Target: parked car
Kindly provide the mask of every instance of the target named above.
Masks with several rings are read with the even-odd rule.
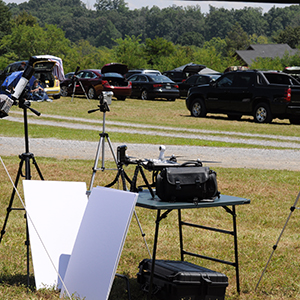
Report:
[[[186,79],[185,81],[178,83],[180,93],[180,97],[186,97],[189,89],[194,86],[205,84],[207,84],[211,81],[215,81],[216,79],[220,77],[221,73],[220,75],[207,75],[195,74]]]
[[[293,66],[291,67],[285,67],[283,71],[283,72],[288,74],[292,76],[297,80],[300,81],[300,66]]]
[[[60,98],[60,80],[64,80],[64,74],[62,60],[58,57],[53,56],[49,55],[39,55],[37,56],[32,56],[33,65],[35,78],[39,80],[44,89],[48,96],[52,96],[55,100],[56,99]],[[28,63],[28,60],[24,60],[9,64],[0,75],[0,82],[4,77],[4,79],[14,72],[20,70],[21,64],[23,62],[25,62],[25,69]]]
[[[189,76],[199,73],[200,71],[206,67],[206,66],[198,64],[190,63],[179,67],[172,70],[163,72],[162,74],[168,77],[175,82],[178,83],[185,81]]]
[[[177,84],[167,77],[163,75],[136,74],[128,78],[132,85],[132,91],[131,96],[139,98],[143,100],[153,99],[158,98],[165,98],[173,102],[177,98],[179,98],[179,89]]]
[[[128,79],[131,76],[135,74],[148,74],[161,75],[161,72],[157,70],[147,69],[134,69],[130,70],[123,76]]]
[[[103,66],[101,70],[94,69],[90,69],[82,70],[77,73],[75,78],[68,78],[61,82],[61,92],[63,96],[73,95],[74,83],[75,85],[75,95],[83,95],[86,93],[90,99],[94,99],[98,98],[103,91],[112,91],[115,97],[119,100],[124,100],[131,95],[131,83],[126,81],[123,75],[128,71],[127,66],[122,64],[113,63]]]
[[[190,88],[186,100],[186,106],[193,117],[205,117],[207,113],[227,114],[229,119],[239,120],[243,115],[252,115],[257,123],[270,123],[274,118],[289,119],[291,124],[300,124],[300,83],[288,74],[273,72],[268,72],[253,70],[247,71],[233,71],[224,74],[214,82],[210,82],[210,84],[202,85]]]
[[[72,78],[74,76],[75,72],[70,72],[66,74],[65,75],[65,79],[70,78]]]

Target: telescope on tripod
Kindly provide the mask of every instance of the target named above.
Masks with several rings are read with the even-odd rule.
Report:
[[[27,288],[30,284],[29,279],[29,274],[30,268],[29,264],[30,254],[30,246],[27,215],[25,207],[17,208],[13,207],[13,203],[20,178],[23,177],[27,180],[31,180],[31,174],[30,161],[32,161],[41,180],[44,180],[43,176],[41,172],[35,159],[34,154],[29,151],[28,127],[27,108],[39,117],[40,112],[30,107],[30,102],[25,99],[26,86],[34,73],[34,69],[33,67],[34,63],[38,61],[38,57],[30,57],[29,62],[24,71],[21,78],[16,86],[14,93],[10,97],[2,95],[0,103],[0,118],[8,116],[9,110],[13,105],[17,105],[23,109],[24,128],[25,140],[25,152],[19,155],[20,161],[17,175],[15,180],[14,185],[7,210],[6,216],[4,222],[1,232],[0,239],[0,244],[6,231],[6,227],[11,210],[25,210],[26,228],[26,239],[25,244],[27,248]],[[23,173],[23,166],[25,166],[25,173]]]

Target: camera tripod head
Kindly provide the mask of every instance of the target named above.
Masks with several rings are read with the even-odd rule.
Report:
[[[112,100],[111,100],[113,93],[114,92],[108,91],[102,91],[102,92],[99,96],[99,102],[98,109],[89,110],[88,113],[92,113],[99,110],[100,111],[104,113],[110,111],[109,106],[111,104]]]

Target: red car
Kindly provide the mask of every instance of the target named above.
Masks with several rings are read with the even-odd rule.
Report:
[[[75,77],[71,78],[67,78],[61,82],[61,95],[64,96],[72,95],[74,90],[74,95],[82,95],[87,94],[88,98],[93,99],[97,99],[102,92],[103,91],[112,91],[115,97],[119,100],[124,100],[131,95],[131,88],[132,90],[131,82],[127,82],[123,76],[128,70],[127,66],[122,64],[115,63],[111,63],[103,66],[101,70],[93,69],[87,69],[76,72]],[[75,92],[74,89],[74,83],[75,85]]]

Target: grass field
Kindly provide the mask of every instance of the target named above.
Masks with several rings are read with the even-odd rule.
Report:
[[[223,168],[214,168],[217,172],[220,193],[251,199],[251,204],[237,207],[238,234],[241,290],[240,296],[236,292],[234,267],[194,258],[187,260],[197,264],[225,274],[229,277],[229,285],[226,291],[226,300],[236,299],[245,300],[260,299],[269,300],[300,299],[299,247],[300,243],[299,226],[299,211],[295,210],[286,228],[276,251],[257,291],[255,287],[284,225],[299,191],[300,172],[287,171]],[[158,101],[142,101],[129,99],[125,101],[114,101],[107,116],[109,120],[145,124],[158,124],[168,126],[279,135],[299,136],[298,127],[289,125],[287,120],[279,121],[269,125],[255,124],[249,117],[240,122],[230,121],[223,117],[200,119],[190,118],[184,106],[184,101],[178,100],[174,102]],[[0,299],[59,299],[59,293],[53,290],[26,290],[26,256],[24,211],[13,211],[10,215],[6,232],[0,245]],[[146,299],[135,279],[139,262],[148,256],[137,222],[133,219],[130,226],[118,268],[118,273],[127,275],[130,279],[131,294],[133,300]],[[58,160],[54,158],[37,157],[37,161],[46,180],[69,181],[80,181],[89,184],[93,162],[89,160]],[[233,260],[232,238],[230,237],[197,229],[184,231],[184,242],[190,249],[205,255]],[[44,114],[69,116],[99,120],[99,113],[87,114],[87,110],[97,107],[97,101],[88,101],[83,98],[63,98],[52,103],[34,103],[32,106]],[[157,258],[180,260],[176,211],[172,212],[161,222]],[[225,213],[223,208],[208,209],[183,211],[183,219],[187,221],[199,220],[200,225],[215,226],[231,231],[232,224],[230,215]],[[0,171],[0,226],[2,226],[12,189],[11,185],[2,165]],[[150,249],[153,242],[155,212],[136,207],[137,212]],[[68,130],[60,128],[55,130],[30,126],[30,137],[44,137],[68,138]],[[22,136],[22,124],[0,120],[1,136]],[[123,280],[116,280],[109,299],[127,299]],[[13,179],[16,175],[19,161],[19,157],[1,157]],[[97,172],[95,185],[105,185],[114,179],[116,171]],[[73,131],[70,139],[79,136],[85,137],[85,132]],[[89,132],[90,139],[98,141],[98,135],[93,132]],[[129,166],[126,170],[128,174],[133,175],[133,168]],[[34,274],[31,266],[31,284],[34,285]],[[15,206],[20,206],[19,200],[15,198]],[[33,179],[38,179],[33,167]],[[117,135],[112,140],[125,138]],[[22,184],[19,189],[22,196]],[[19,111],[15,106],[13,110]]]

